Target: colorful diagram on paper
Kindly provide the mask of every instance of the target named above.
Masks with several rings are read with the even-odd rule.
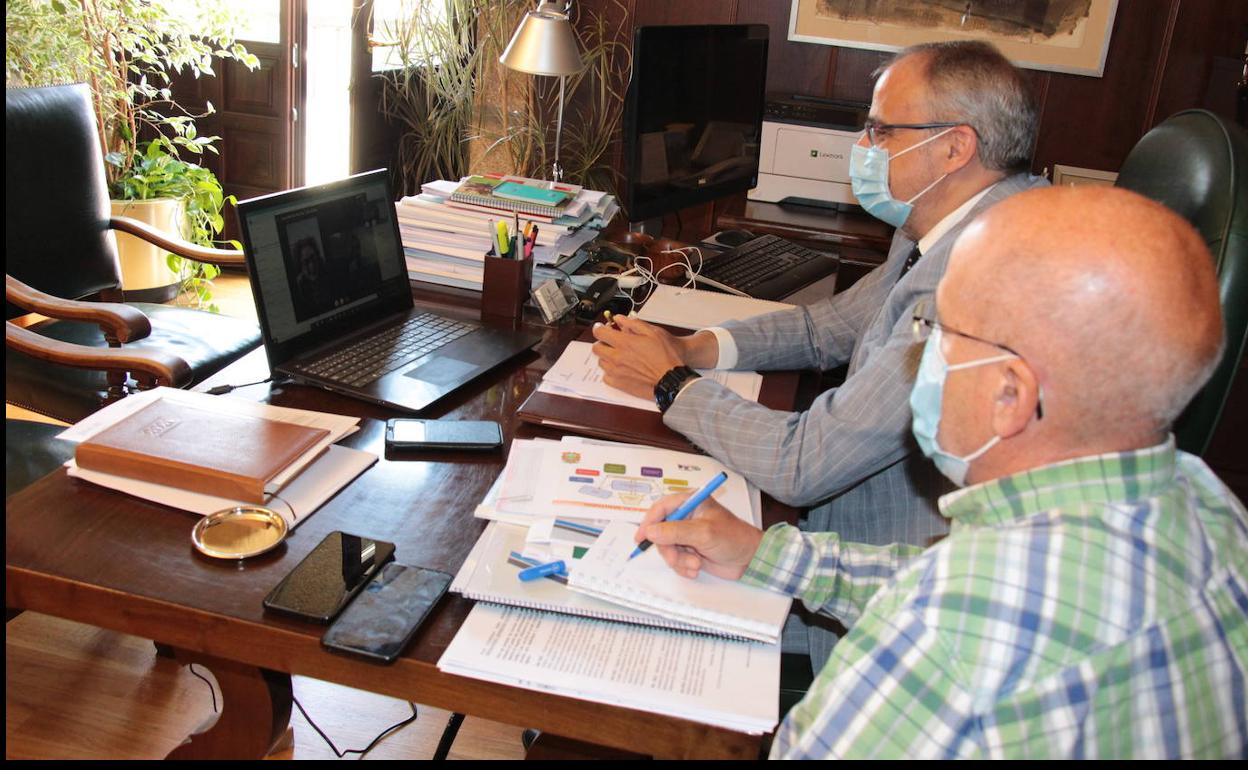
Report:
[[[697,488],[700,482],[692,477],[703,475],[698,465],[674,464],[669,467],[633,463],[605,462],[597,465],[586,463],[579,452],[563,452],[561,458],[567,475],[561,481],[559,495],[553,502],[557,504],[644,513],[660,498],[670,494],[690,491]]]

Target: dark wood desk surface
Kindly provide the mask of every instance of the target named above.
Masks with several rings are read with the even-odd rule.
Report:
[[[362,416],[361,429],[342,443],[376,453],[383,459],[304,522],[277,551],[240,563],[207,559],[192,549],[189,534],[198,517],[70,479],[61,469],[15,495],[6,505],[6,605],[50,614],[151,639],[194,654],[215,671],[231,663],[316,678],[581,740],[663,756],[757,757],[761,739],[691,722],[443,674],[435,667],[473,603],[449,594],[396,665],[383,666],[328,652],[319,645],[324,627],[265,614],[260,599],[328,533],[337,529],[396,543],[397,561],[455,573],[485,524],[471,515],[500,470],[507,454],[435,453],[385,457],[383,420],[394,415],[381,407],[307,387],[262,385],[237,390],[236,395],[286,406]],[[491,372],[430,409],[426,417],[499,420],[509,445],[512,437],[540,435],[540,430],[520,425],[513,414],[580,327],[570,325],[548,329],[539,347]],[[269,372],[259,349],[200,387],[262,379]],[[774,505],[764,516],[791,518],[793,510]],[[452,307],[449,312],[471,319],[476,312]],[[417,290],[418,300],[432,298]]]

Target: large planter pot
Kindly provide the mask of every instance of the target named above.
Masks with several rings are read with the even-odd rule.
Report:
[[[168,268],[166,260],[167,251],[126,233],[114,231],[120,259],[124,296],[129,301],[166,302],[178,295],[179,276]],[[183,238],[185,217],[182,201],[176,199],[167,198],[149,200],[111,201],[112,214],[133,218],[151,225],[176,238]]]

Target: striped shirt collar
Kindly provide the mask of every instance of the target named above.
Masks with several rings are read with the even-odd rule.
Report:
[[[1176,474],[1176,449],[1172,434],[1165,442],[1149,448],[1076,458],[1014,474],[958,490],[941,497],[938,503],[943,515],[962,525],[989,526],[1006,524],[1043,510],[1075,507],[1088,504],[1122,503],[1158,495],[1162,487],[1173,482]]]

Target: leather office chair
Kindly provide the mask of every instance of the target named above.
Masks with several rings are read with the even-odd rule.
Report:
[[[6,90],[6,402],[71,423],[137,388],[160,386],[190,387],[260,345],[259,329],[250,322],[186,308],[149,304],[122,304],[121,279],[116,246],[110,229],[126,231],[183,257],[220,264],[243,264],[242,252],[202,248],[182,241],[173,241],[143,223],[123,217],[111,217],[103,163],[89,91],[80,85]],[[25,329],[11,322],[28,311],[50,317]]]
[[[1200,455],[1208,449],[1248,342],[1248,135],[1238,126],[1206,110],[1188,110],[1173,115],[1147,133],[1128,154],[1115,184],[1167,205],[1190,221],[1204,238],[1216,263],[1226,335],[1226,353],[1208,384],[1198,394],[1174,426],[1179,449]]]

